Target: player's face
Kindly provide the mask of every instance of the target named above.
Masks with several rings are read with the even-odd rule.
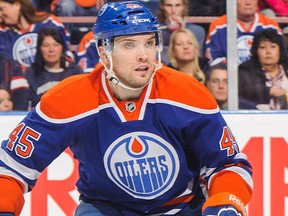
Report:
[[[270,41],[266,40],[262,40],[259,44],[258,50],[257,51],[261,65],[266,66],[274,66],[278,64],[280,59],[280,49],[279,45]]]
[[[253,15],[257,12],[258,6],[258,0],[237,0],[237,16],[238,16],[240,20],[242,18],[240,17],[255,16]]]
[[[227,88],[228,87],[227,82],[227,70],[217,69],[216,69],[211,72],[211,74],[210,78],[207,82],[207,87],[213,95],[217,101],[224,102],[226,102],[228,97]]]
[[[12,111],[13,105],[13,103],[12,102],[9,94],[6,90],[0,89],[0,109],[1,113],[3,111]]]
[[[53,37],[49,36],[45,36],[45,37],[42,44],[41,45],[41,49],[42,55],[44,59],[45,63],[46,66],[53,67],[60,67],[60,61],[63,49],[62,45],[55,41]]]
[[[175,37],[174,45],[173,47],[174,55],[178,61],[193,61],[195,57],[195,48],[192,40],[187,33],[183,32],[179,32]]]
[[[170,17],[177,16],[182,16],[184,9],[184,4],[183,0],[165,0],[162,2],[164,3],[160,5],[164,11],[164,16],[165,14],[166,19],[170,19]]]
[[[138,88],[143,86],[147,84],[151,77],[154,70],[154,62],[156,58],[156,42],[154,34],[141,34],[143,35],[127,36],[122,36],[114,38],[114,47],[112,52],[113,70],[115,74],[123,84],[133,88]]]
[[[0,0],[0,15],[3,20],[3,22],[7,25],[14,25],[18,24],[19,20],[19,18],[21,6],[19,2],[16,2],[12,4],[5,2]]]

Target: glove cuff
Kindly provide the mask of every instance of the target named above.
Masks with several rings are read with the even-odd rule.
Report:
[[[214,206],[229,205],[233,205],[243,216],[247,216],[247,213],[245,205],[240,198],[230,193],[226,192],[221,192],[223,193],[218,193],[208,198],[204,204],[202,208],[202,212],[208,207]]]

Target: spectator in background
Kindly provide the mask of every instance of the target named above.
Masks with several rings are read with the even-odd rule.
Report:
[[[209,68],[206,73],[206,85],[209,90],[212,94],[216,100],[220,109],[223,110],[228,110],[228,73],[227,66],[226,62],[221,62],[219,63],[214,65],[210,67]],[[257,109],[255,103],[240,98],[239,101],[239,109]]]
[[[81,40],[75,53],[76,59],[77,64],[82,68],[84,72],[91,72],[94,68],[96,64],[97,64],[99,60],[99,56],[96,48],[95,43],[93,31],[89,31],[91,32],[86,33]]]
[[[83,73],[82,69],[74,63],[66,59],[65,52],[65,42],[61,34],[57,29],[53,28],[42,28],[38,33],[38,37],[36,50],[35,61],[30,67],[26,69],[25,74],[29,84],[30,91],[30,95],[29,99],[31,102],[32,109],[39,101],[43,94],[51,88],[62,80],[70,76]]]
[[[169,66],[180,71],[185,73],[195,78],[200,82],[205,83],[205,74],[203,73],[203,69],[208,66],[208,62],[200,56],[200,52],[198,43],[194,35],[190,30],[184,28],[175,31],[171,34],[169,46],[168,53],[170,64]]]
[[[258,5],[259,11],[264,15],[270,17],[283,17],[288,16],[288,0],[259,0]]]
[[[228,108],[228,81],[227,64],[225,63],[220,63],[215,65],[214,65],[209,68],[206,75],[206,85],[209,90],[212,94],[216,100],[220,109],[223,110],[227,110]]]
[[[288,92],[288,66],[287,57],[282,38],[275,30],[268,29],[255,33],[251,51],[252,56],[250,60],[239,65],[239,97],[246,100],[257,104],[259,109],[263,108],[273,110],[287,109],[287,100],[286,96]]]
[[[28,85],[27,81],[24,76],[20,65],[17,61],[13,60],[6,52],[0,51],[0,84],[6,86],[9,90],[11,92],[14,105],[14,110],[20,110],[27,111],[28,107]]]
[[[36,52],[37,34],[40,29],[46,27],[53,27],[58,29],[61,33],[66,42],[65,47],[66,45],[67,55],[71,58],[73,58],[73,55],[71,51],[69,51],[70,45],[70,35],[58,18],[51,14],[42,12],[37,12],[30,0],[0,0],[0,15],[3,19],[4,24],[10,28],[5,29],[5,38],[0,40],[0,46],[5,47],[7,52],[10,53],[13,58],[21,64],[23,68],[30,66],[34,62],[35,52]]]
[[[13,105],[12,96],[9,89],[3,85],[0,85],[0,112],[5,112],[12,111],[13,109]]]
[[[184,17],[188,15],[189,5],[188,0],[160,0],[158,8],[157,16],[160,26],[162,30],[163,40],[163,45],[162,60],[164,64],[169,64],[169,59],[167,53],[168,48],[170,39],[172,32],[178,29],[185,28],[189,29],[195,36],[198,42],[200,49],[200,54],[202,57],[204,42],[206,35],[204,28],[202,26],[189,23],[185,23]]]
[[[276,29],[278,33],[282,35],[281,29],[279,27],[278,23],[270,18],[266,17],[259,13],[257,13],[258,5],[258,0],[237,0],[237,32],[238,36],[237,40],[238,60],[238,64],[239,64],[250,59],[250,50],[253,39],[253,34],[258,31],[269,28],[270,29]],[[227,15],[224,15],[213,21],[210,25],[209,30],[206,41],[206,56],[209,60],[210,64],[214,64],[217,62],[225,61],[227,57]]]

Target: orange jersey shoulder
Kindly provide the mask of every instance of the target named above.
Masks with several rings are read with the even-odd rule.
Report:
[[[61,119],[70,118],[97,109],[101,105],[108,103],[110,102],[106,95],[101,84],[103,66],[99,63],[91,73],[72,76],[62,81],[42,96],[40,103],[40,111],[50,118]],[[201,109],[217,109],[217,104],[214,98],[205,86],[195,79],[183,73],[168,67],[164,66],[157,71],[154,77],[152,90],[149,99],[161,99]]]
[[[259,18],[259,24],[263,26],[263,28],[273,28],[277,30],[279,34],[282,34],[282,31],[278,23],[273,19],[265,16],[260,13],[257,13]]]
[[[261,13],[257,13],[259,18],[259,23],[261,23],[265,25],[273,25],[279,27],[279,24],[273,19],[263,15]]]
[[[213,30],[218,26],[228,25],[227,24],[227,15],[223,15],[219,17],[212,21],[209,28],[211,29],[209,30]]]
[[[101,74],[104,68],[99,64],[92,73],[76,75],[66,78],[42,96],[40,103],[40,108],[42,112],[50,118],[63,119],[75,116],[92,110],[98,108],[100,102],[100,98],[106,98],[100,96],[101,90],[100,91],[101,85]],[[108,100],[103,99],[102,103],[106,103]]]
[[[217,18],[213,21],[211,23],[209,27],[209,29],[206,40],[210,40],[212,34],[213,36],[217,30],[217,28],[226,28],[227,24],[227,15],[223,15]]]
[[[217,102],[207,88],[201,83],[195,79],[188,75],[165,66],[164,66],[159,70],[157,71],[154,77],[154,84],[152,93],[151,97],[169,100],[184,104],[190,106],[202,109],[217,109]]]

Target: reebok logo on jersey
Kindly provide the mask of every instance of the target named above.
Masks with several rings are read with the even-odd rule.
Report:
[[[114,141],[107,150],[104,156],[104,163],[106,172],[110,179],[118,186],[133,197],[150,200],[161,195],[170,189],[174,183],[178,175],[179,169],[179,158],[174,149],[170,144],[160,137],[150,133],[142,132],[134,132],[123,136]]]

